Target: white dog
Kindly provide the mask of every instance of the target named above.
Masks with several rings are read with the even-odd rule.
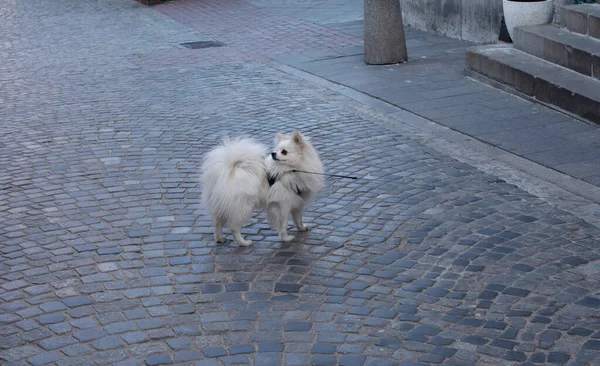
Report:
[[[276,151],[269,154],[263,159],[266,149],[260,144],[245,138],[224,141],[222,145],[209,152],[205,157],[202,168],[202,178],[203,186],[202,201],[211,214],[215,224],[215,241],[220,242],[226,241],[221,230],[227,226],[233,234],[234,239],[240,246],[249,246],[253,241],[243,239],[241,232],[242,227],[249,221],[254,208],[267,208],[269,221],[277,231],[281,240],[287,242],[295,239],[287,231],[290,213],[299,232],[309,230],[302,222],[304,207],[323,186],[323,167],[317,153],[306,137],[296,131],[291,135],[277,134],[275,141]]]

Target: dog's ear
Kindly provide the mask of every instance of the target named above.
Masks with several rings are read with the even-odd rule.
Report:
[[[300,132],[296,130],[293,134],[292,137],[293,140],[297,145],[302,146],[304,145],[304,138]]]
[[[279,142],[286,140],[288,140],[291,138],[288,135],[282,134],[278,132],[277,134],[276,132],[276,141]]]

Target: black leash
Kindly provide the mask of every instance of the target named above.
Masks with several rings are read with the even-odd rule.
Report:
[[[332,174],[320,173],[316,172],[312,172],[297,170],[292,170],[292,172],[298,172],[303,173],[320,175],[333,177],[351,179],[355,180],[359,178],[358,177],[348,176]]]
[[[525,198],[526,197],[530,197],[542,199],[552,199],[560,201],[573,202],[590,203],[594,204],[594,202],[590,200],[588,201],[584,200],[568,199],[560,197],[542,196],[526,192],[516,193],[504,194],[508,195]],[[305,171],[297,170],[292,170],[292,172],[298,172],[302,173],[311,174],[321,175],[339,178],[344,178],[348,179],[357,180],[359,177],[322,173]],[[468,188],[466,189],[461,189],[465,192],[479,193],[483,191],[479,190],[473,190]],[[444,186],[429,186],[425,185],[425,187],[434,189],[444,189]],[[492,186],[495,183],[501,183],[499,182],[491,182]],[[508,182],[502,181],[503,184]]]
[[[517,193],[513,193],[501,194],[503,195],[507,195],[524,198],[528,198],[530,197],[542,199],[552,199],[560,201],[573,202],[590,203],[595,204],[593,201],[570,199],[559,197],[543,196],[534,194],[527,192],[521,192]],[[356,180],[359,177],[341,175],[331,174],[312,172],[297,170],[292,170],[292,172],[296,172],[321,175],[335,177],[340,178],[344,178]],[[424,187],[434,189],[443,189],[447,187],[441,186],[434,186],[424,185]],[[462,191],[466,192],[481,193],[481,190],[470,189],[462,189]],[[493,185],[496,183],[508,183],[503,181],[501,182],[488,182]]]

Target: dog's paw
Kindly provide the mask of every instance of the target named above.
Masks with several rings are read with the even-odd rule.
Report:
[[[243,246],[244,247],[252,245],[253,241],[251,240],[246,240],[238,242],[239,246]]]
[[[305,225],[303,226],[299,227],[296,229],[300,232],[306,232],[310,230],[312,228],[310,227]]]
[[[285,235],[287,236],[280,236],[280,239],[284,242],[289,242],[295,239],[295,237],[290,235]]]
[[[215,239],[217,243],[223,243],[227,241],[227,239],[223,236],[219,236],[221,237],[216,237]]]

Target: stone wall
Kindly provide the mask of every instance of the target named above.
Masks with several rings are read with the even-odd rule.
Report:
[[[502,0],[401,0],[404,20],[405,25],[442,34],[454,38],[467,40],[479,43],[490,43],[497,42],[502,18]],[[557,7],[563,4],[572,3],[572,0],[554,0]],[[557,20],[558,12],[555,12],[555,20]]]

